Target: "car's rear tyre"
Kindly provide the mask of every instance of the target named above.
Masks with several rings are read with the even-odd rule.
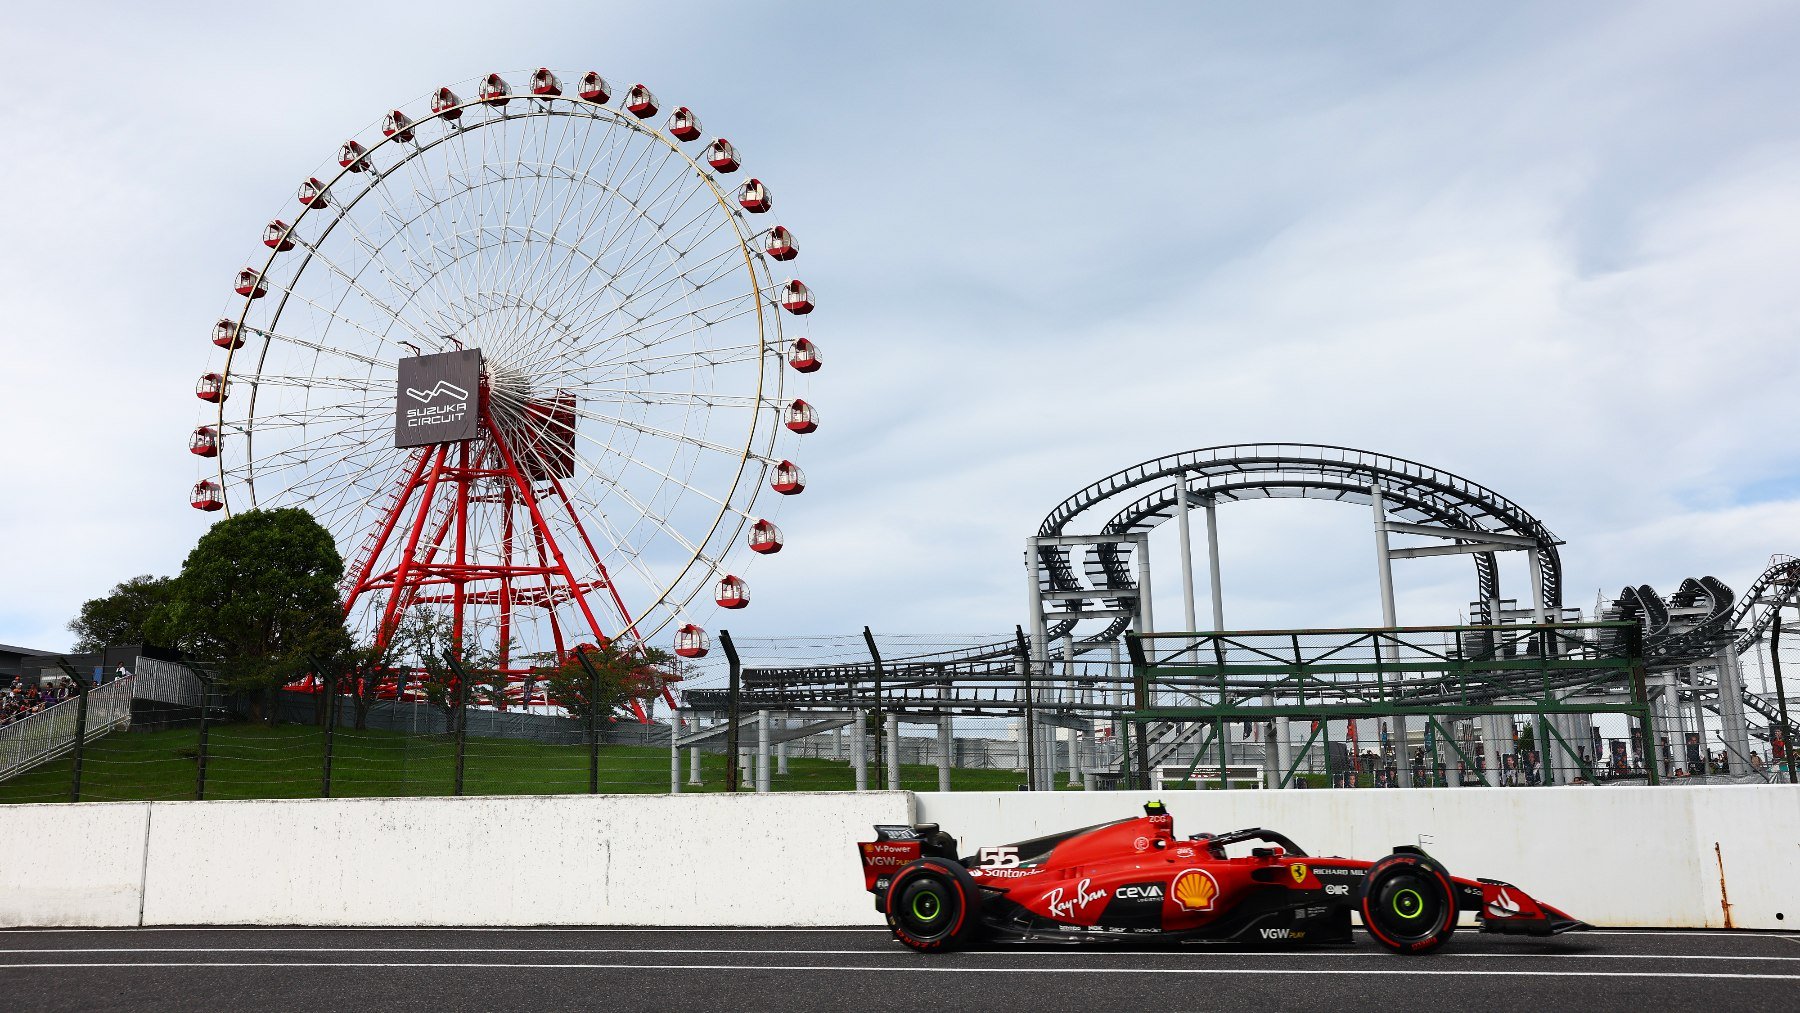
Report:
[[[1417,956],[1437,950],[1454,932],[1458,918],[1455,892],[1447,871],[1427,857],[1419,854],[1401,853],[1390,855],[1371,866],[1364,880],[1360,900],[1360,912],[1365,926],[1376,941],[1393,952]]]
[[[886,895],[886,918],[895,938],[911,948],[923,952],[942,952],[963,946],[974,937],[979,915],[979,892],[972,878],[960,864],[937,858],[925,858],[910,863],[894,875]]]

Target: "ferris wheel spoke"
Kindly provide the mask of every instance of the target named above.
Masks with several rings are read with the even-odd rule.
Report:
[[[534,163],[534,172],[559,173],[575,182],[575,173],[562,167],[561,160],[568,145],[569,126],[573,123],[572,118],[564,118],[562,134],[557,139],[554,149],[547,152],[541,149],[548,147],[548,129],[543,130],[544,138],[538,155],[546,160],[541,166]],[[556,205],[553,193],[546,187],[536,187],[528,192],[525,213],[527,249],[529,255],[529,237],[537,228],[537,224],[546,209]],[[538,257],[521,256],[511,266],[511,273],[501,282],[507,289],[529,293],[535,299],[539,290],[527,287],[532,267]],[[571,195],[577,188],[570,187]]]
[[[355,216],[341,216],[333,226],[340,222],[350,229],[351,245],[360,248],[369,261],[369,265],[401,293],[401,306],[420,303],[420,311],[430,317],[426,322],[435,330],[443,330],[443,324],[420,299],[424,282],[418,275],[416,262],[410,260],[396,261],[388,256],[388,246],[399,243],[401,255],[410,254],[412,247],[412,226],[435,212],[436,206],[426,205],[409,219],[399,208],[389,187],[373,182],[363,193],[376,193],[386,210],[375,219],[389,226],[385,238],[372,235]],[[340,276],[360,275],[335,264],[317,245],[301,242],[316,255],[324,257]],[[392,314],[398,310],[380,306]]]
[[[397,310],[368,289],[355,274],[341,266],[318,246],[304,239],[297,239],[296,243],[309,251],[310,259],[317,259],[365,303],[426,341],[435,341],[437,337],[421,330]],[[408,289],[395,277],[389,282],[409,297],[404,302],[411,302],[416,293]],[[358,227],[351,225],[353,233],[361,233]],[[381,258],[371,258],[371,264]],[[351,221],[346,217],[343,221]]]
[[[604,453],[643,470],[713,503],[722,510],[750,519],[748,512],[697,487],[618,448],[577,430],[573,435],[574,440],[586,440]],[[669,523],[664,515],[657,514],[631,496],[626,483],[605,475],[587,462],[581,455],[574,455],[574,459],[582,463],[592,476],[606,485],[635,509],[650,518],[679,538],[679,534]],[[603,515],[607,512],[595,504],[597,514]],[[694,549],[690,544],[683,542],[684,549]],[[528,447],[536,447],[534,442],[526,441]]]
[[[687,261],[690,253],[721,229],[716,226],[685,249],[671,250],[674,254],[651,276],[639,279],[638,285],[607,312],[598,316],[590,315],[585,319],[584,328],[596,327],[610,315],[625,311],[640,299],[670,286],[686,281],[695,293],[736,271],[733,257],[741,255],[741,251],[728,246],[701,260],[693,262],[683,270],[670,277],[663,277],[670,268]],[[586,311],[598,295],[619,289],[610,281],[608,286],[574,307],[572,311]],[[646,257],[662,247],[650,247],[645,252]],[[627,276],[623,270],[613,275],[613,280]],[[704,275],[706,280],[696,283],[692,280],[698,275]],[[654,306],[644,316],[652,315],[660,310]]]
[[[577,404],[573,411],[579,417],[603,424],[630,429],[639,433],[717,453],[735,457],[746,456],[760,460],[768,460],[763,455],[706,441],[684,433],[678,433],[617,417],[605,415],[584,409]]]
[[[617,283],[620,278],[627,277],[637,264],[634,260],[606,272],[606,282],[585,296],[569,310],[570,314],[585,312],[586,308],[610,292],[622,295],[621,305],[627,304],[631,298],[620,291]],[[548,274],[540,289],[562,281],[573,261],[565,259],[563,269],[553,277]],[[695,248],[720,229],[724,224],[722,220],[691,244],[689,250]],[[607,256],[608,250],[604,249],[590,259],[597,271],[603,258]],[[731,248],[714,255],[708,261],[716,259],[736,250]],[[656,247],[650,247],[645,253],[653,252]],[[683,250],[683,257],[689,251]]]
[[[645,351],[675,340],[695,335],[757,312],[758,307],[752,305],[731,313],[700,322],[685,330],[666,334],[656,341],[647,343],[629,351]],[[621,355],[597,364],[596,367],[612,368],[615,372],[604,375],[600,379],[619,379],[629,376],[644,376],[683,371],[678,369],[645,370],[635,374],[628,371],[635,363],[651,361],[648,357],[641,360]],[[685,352],[672,356],[658,356],[656,360],[673,357],[691,359],[697,356],[704,356],[707,350]],[[756,347],[758,356],[744,355],[745,359],[758,357],[768,352],[767,346],[759,343]],[[721,364],[707,360],[705,366]]]
[[[302,293],[288,286],[271,282],[270,287],[280,291],[290,300],[295,300],[336,323],[342,323],[381,345],[398,344],[382,333],[374,330],[353,316],[335,310],[310,295]],[[390,325],[405,322],[393,317],[382,317]],[[278,326],[274,321],[270,323],[271,328]],[[423,338],[415,329],[414,334]],[[410,324],[406,324],[408,329],[412,330]]]
[[[616,273],[626,275],[636,269],[639,263],[663,247],[674,248],[680,237],[690,229],[711,219],[711,226],[688,243],[687,247],[678,252],[677,259],[685,256],[715,233],[729,226],[736,228],[730,215],[708,214],[717,211],[716,205],[706,205],[678,227],[671,229],[668,225],[694,198],[711,192],[709,188],[696,186],[671,209],[661,222],[652,222],[653,228],[642,242],[627,246],[620,253],[621,264]],[[720,253],[741,253],[741,247],[728,247]]]
[[[674,405],[694,407],[726,407],[735,408],[750,407],[773,410],[781,409],[781,403],[766,397],[716,394],[700,391],[653,391],[633,389],[609,390],[583,390],[578,393],[582,400],[638,405]]]
[[[601,451],[677,485],[722,508],[749,517],[748,513],[729,502],[630,454],[575,427],[572,431],[566,427],[552,423],[547,428],[566,434],[573,440],[586,440]],[[729,451],[734,456],[738,455],[736,451]]]
[[[559,354],[565,357],[580,355],[611,342],[616,338],[617,334],[607,332],[598,326],[605,316],[595,317],[590,315],[572,323],[563,324],[571,331],[578,333],[592,333],[598,336],[587,345],[560,350],[548,349],[538,356],[537,363]],[[572,314],[580,312],[598,298],[604,292],[596,292],[568,311]],[[716,261],[723,258],[725,254],[720,254],[696,265],[689,271],[697,271],[708,268]],[[541,330],[532,336],[532,341],[541,344],[543,335]],[[557,323],[564,323],[559,319]]]
[[[309,340],[249,325],[241,327],[241,332],[273,341],[277,341],[318,353],[335,356],[375,368],[393,368],[393,363],[361,352],[337,346]]]
[[[596,503],[584,501],[578,492],[572,495],[576,502],[584,502],[592,508],[588,515],[599,522],[613,549],[595,562],[604,568],[608,559],[623,559],[644,579],[648,592],[660,596],[665,592],[643,566],[639,553],[628,538],[614,527],[607,512]],[[514,432],[508,438],[512,445],[524,447],[524,451],[538,467],[548,473],[550,465],[538,451],[536,443],[528,438],[520,440]],[[580,461],[583,467],[603,482],[608,481],[584,461]],[[564,496],[571,496],[565,487]]]
[[[571,188],[570,199],[559,216],[559,221],[569,218],[572,211],[579,215],[575,231],[577,235],[586,235],[600,214],[610,208],[609,196],[615,194],[613,172],[617,167],[615,163],[608,166],[608,175],[600,181],[594,181],[591,172],[580,168],[579,175],[586,185],[579,190]],[[569,271],[577,261],[572,255],[564,258],[559,270],[538,272],[539,279],[533,290],[533,297],[542,292],[558,290],[571,284]],[[601,250],[587,256],[588,262],[599,270],[599,261],[605,252],[604,243]],[[583,198],[579,212],[575,212],[576,205],[575,196],[579,193]],[[575,167],[571,167],[571,174],[578,171]]]
[[[680,323],[684,316],[670,316],[653,320],[642,320],[633,326],[613,332],[612,337],[616,338],[644,332],[658,327],[674,325]],[[692,310],[686,315],[699,316],[706,311],[719,309],[743,302],[753,297],[738,294]],[[704,321],[701,327],[714,325],[751,312],[755,312],[758,307],[753,300],[751,305],[720,317]]]
[[[658,355],[627,358],[622,355],[599,361],[586,368],[634,366],[640,369],[633,377],[659,375],[665,370],[642,368],[648,364],[690,363],[678,366],[669,372],[680,372],[689,369],[731,364],[759,359],[769,352],[763,342],[717,346],[705,349],[692,349]],[[570,369],[551,374],[538,375],[568,375],[580,370]],[[607,382],[609,378],[601,377],[595,383]],[[702,360],[698,365],[691,364],[692,359]],[[624,378],[623,372],[612,379]]]
[[[315,375],[245,374],[240,382],[261,386],[283,387],[306,390],[336,390],[367,394],[372,383],[368,377],[346,377]]]
[[[333,413],[353,413],[358,419],[367,418],[367,410],[391,401],[392,396],[383,394],[356,401],[340,401],[262,415],[250,416],[237,420],[228,420],[223,423],[226,428],[241,431],[253,426],[259,430],[266,427],[303,426],[311,424],[313,419],[327,416]]]
[[[381,273],[391,278],[404,295],[401,306],[417,304],[433,329],[440,333],[456,331],[447,300],[436,292],[430,281],[437,276],[435,271],[423,278],[419,277],[416,263],[408,262],[404,273],[387,258],[388,244],[399,243],[403,254],[411,252],[415,246],[413,231],[415,226],[425,222],[427,235],[431,234],[433,225],[456,239],[456,233],[443,218],[441,212],[443,202],[454,199],[455,194],[440,198],[434,188],[430,198],[422,201],[417,211],[409,216],[399,205],[389,187],[375,186],[388,211],[381,217],[390,225],[389,235],[379,242],[356,229],[359,243],[376,260],[387,266]],[[429,294],[435,304],[427,306],[423,298]]]

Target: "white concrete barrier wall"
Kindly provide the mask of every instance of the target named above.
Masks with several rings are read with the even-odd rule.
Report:
[[[0,806],[0,855],[27,857],[25,862],[0,861],[0,926],[266,924],[346,925],[879,925],[862,883],[855,842],[868,839],[873,823],[913,823],[910,793],[863,794],[667,795],[173,802]]]
[[[1020,840],[1137,814],[1146,799],[1162,799],[1174,817],[1178,835],[1259,827],[1281,831],[1311,854],[1374,859],[1398,845],[1421,843],[1456,876],[1502,878],[1596,926],[1725,928],[1727,897],[1733,928],[1800,929],[1800,786],[1724,786],[1720,787],[1463,789],[1068,793],[931,793],[918,795],[917,817],[957,836],[965,854],[980,846]]]
[[[31,926],[129,926],[139,924],[150,803],[12,805],[0,807],[0,927]]]
[[[876,823],[936,822],[960,838],[964,851],[1134,815],[1148,797],[1166,800],[1181,834],[1259,826],[1282,831],[1312,853],[1372,858],[1419,839],[1457,875],[1504,878],[1596,925],[1723,928],[1726,896],[1735,928],[1800,928],[1800,787],[1735,786],[1667,789],[1592,788],[1374,791],[1098,793],[808,794],[379,799],[0,806],[0,926],[256,924],[371,925],[879,925],[862,883],[854,847]]]

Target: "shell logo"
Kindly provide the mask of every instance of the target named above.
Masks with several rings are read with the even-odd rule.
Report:
[[[1178,874],[1171,885],[1170,894],[1183,911],[1204,912],[1213,910],[1218,893],[1218,885],[1212,874],[1200,869],[1188,869]]]

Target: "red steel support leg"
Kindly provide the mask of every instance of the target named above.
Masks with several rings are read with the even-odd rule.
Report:
[[[586,600],[584,590],[570,568],[536,501],[528,480],[520,470],[504,438],[482,405],[482,420],[492,435],[495,446],[503,458],[512,481],[516,485],[537,529],[542,532],[547,547],[577,604],[597,639],[606,639]]]
[[[382,620],[376,635],[376,645],[383,647],[388,643],[394,630],[396,609],[406,590],[406,579],[438,485],[448,446],[440,445],[437,449],[416,517],[410,531],[404,555],[396,571]]]
[[[371,572],[419,483],[425,468],[431,457],[431,448],[425,448],[418,453],[410,474],[403,484],[400,494],[384,519],[378,538],[361,566],[356,579],[344,603],[344,614],[348,616],[360,594],[364,591]]]
[[[457,448],[459,466],[456,478],[457,484],[455,514],[455,558],[456,572],[454,576],[452,650],[459,660],[464,656],[464,615],[466,604],[466,574],[468,562],[467,541],[468,527],[469,487],[470,483],[468,441],[462,441]]]
[[[513,534],[513,489],[509,484],[502,487],[501,502],[503,520],[502,553],[499,604],[499,663],[502,670],[509,668],[510,662],[513,587],[511,573],[514,555]]]

